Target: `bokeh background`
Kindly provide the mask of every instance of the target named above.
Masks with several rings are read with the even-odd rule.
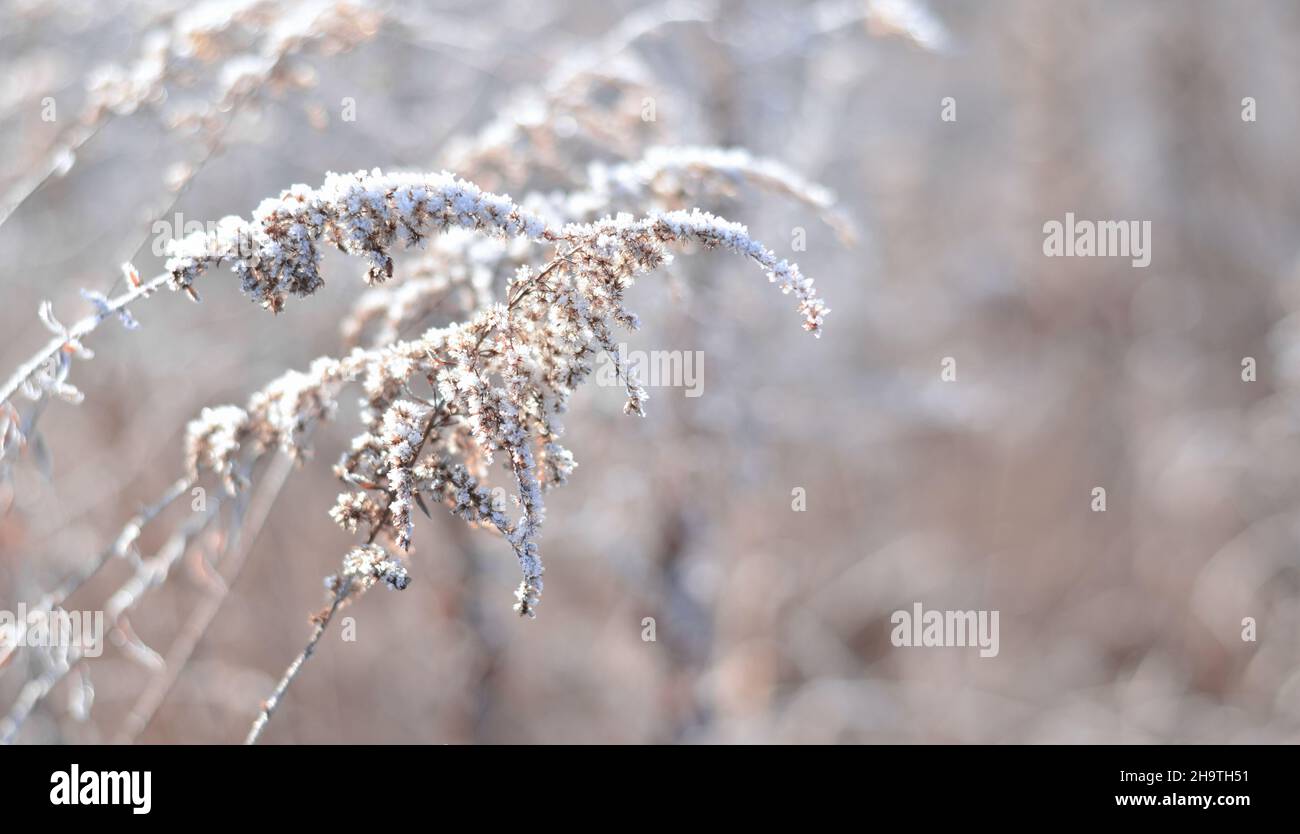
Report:
[[[49,337],[34,313],[45,298],[65,322],[90,312],[79,290],[122,291],[121,261],[158,273],[154,221],[243,215],[290,183],[319,184],[326,170],[452,168],[483,143],[543,124],[566,165],[631,158],[653,143],[743,146],[831,187],[859,233],[849,246],[803,205],[745,186],[718,208],[785,255],[801,229],[808,247],[794,255],[834,309],[819,342],[800,331],[790,303],[738,258],[700,253],[639,284],[632,299],[646,326],[626,339],[631,349],[703,351],[703,396],[652,388],[647,419],[624,417],[620,390],[589,385],[577,394],[566,437],[580,464],[569,485],[548,497],[546,597],[535,622],[512,615],[516,563],[504,543],[443,513],[418,518],[410,589],[366,594],[353,608],[355,642],[331,629],[268,728],[266,742],[1293,742],[1300,738],[1300,170],[1300,9],[1295,3],[1091,0],[876,5],[856,1],[679,3],[490,1],[385,4],[147,3],[0,1],[0,193],[22,197],[0,227],[0,366],[7,374]],[[204,406],[238,402],[283,371],[343,350],[339,324],[361,290],[361,266],[335,259],[326,290],[274,317],[248,303],[227,271],[206,278],[200,306],[168,291],[137,305],[138,332],[107,323],[86,342],[99,354],[71,371],[84,404],[46,403],[38,425],[43,443],[9,459],[0,530],[0,607],[32,601],[105,548],[126,520],[180,474],[183,424]],[[205,542],[137,607],[126,640],[68,674],[22,725],[19,742],[238,742],[289,660],[303,647],[329,575],[351,542],[326,516],[339,487],[329,467],[354,430],[346,413],[316,434],[317,455],[289,476],[226,590],[210,576],[234,565]],[[889,615],[918,601],[928,608],[1000,611],[1000,654],[891,646]],[[1134,270],[1124,258],[1045,258],[1042,225],[1071,211],[1081,218],[1152,221],[1152,265]],[[557,79],[576,71],[636,78],[633,115],[652,96],[656,120],[630,119],[610,90],[586,90],[609,114],[609,135],[596,142]],[[166,81],[135,107],[116,99],[160,43],[176,45]],[[481,169],[482,185],[519,195],[559,183],[544,165]],[[274,31],[306,33],[265,78],[245,83],[249,55]],[[0,668],[0,715],[49,660],[24,651]],[[68,603],[97,609],[129,571],[113,562]],[[216,615],[195,631],[193,615],[217,599]],[[142,550],[160,547],[167,528],[145,532]],[[957,380],[940,381],[943,358],[956,359]],[[1092,511],[1094,487],[1107,489],[1107,511]],[[955,99],[956,121],[941,120],[943,98]],[[1241,639],[1245,617],[1257,622],[1257,641]],[[1243,97],[1256,100],[1256,121],[1243,121]],[[1257,381],[1242,381],[1244,358],[1256,361]],[[792,510],[794,489],[806,490],[807,511]]]

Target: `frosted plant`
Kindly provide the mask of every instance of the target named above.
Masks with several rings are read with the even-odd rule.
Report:
[[[805,328],[819,336],[827,310],[801,271],[751,238],[746,229],[695,206],[729,212],[741,188],[773,192],[805,204],[842,232],[831,193],[778,163],[732,148],[666,147],[661,124],[644,119],[644,101],[670,95],[629,51],[634,42],[668,25],[708,22],[717,12],[710,3],[667,3],[630,15],[592,49],[573,51],[539,90],[516,95],[498,120],[435,158],[460,174],[331,173],[319,187],[295,186],[258,206],[250,217],[226,217],[214,230],[171,243],[165,271],[147,279],[125,264],[126,291],[117,297],[87,294],[93,313],[65,326],[46,305],[40,313],[53,338],[0,387],[0,468],[14,447],[39,443],[33,424],[50,397],[79,400],[71,375],[74,359],[90,357],[84,338],[110,319],[132,328],[128,307],[166,287],[197,297],[207,274],[220,264],[232,268],[249,298],[273,312],[321,289],[323,252],[330,247],[363,259],[365,288],[343,327],[345,351],[282,375],[240,404],[207,408],[186,428],[184,473],[155,504],[130,521],[110,547],[67,582],[40,598],[38,608],[51,612],[109,560],[125,559],[133,572],[112,597],[113,627],[132,655],[153,662],[160,657],[132,635],[127,615],[146,591],[164,582],[192,537],[215,529],[212,513],[196,520],[151,557],[137,551],[142,531],[201,478],[220,481],[239,507],[272,479],[262,464],[282,451],[295,461],[308,458],[314,425],[335,417],[344,398],[360,395],[362,408],[355,436],[334,467],[341,489],[329,515],[354,542],[344,547],[339,571],[325,581],[330,607],[316,617],[318,631],[263,710],[256,735],[335,611],[378,583],[399,590],[410,582],[404,557],[422,544],[413,513],[441,507],[510,550],[520,567],[514,610],[535,617],[544,585],[540,541],[547,492],[565,482],[578,463],[564,445],[564,413],[601,352],[610,352],[627,393],[625,412],[644,416],[648,397],[628,368],[618,367],[615,330],[640,324],[623,299],[637,277],[665,266],[682,249],[719,248],[747,257],[792,298]],[[347,49],[373,37],[382,24],[419,29],[419,13],[373,9],[365,2],[281,4],[248,1],[197,5],[155,24],[132,64],[93,75],[87,112],[51,156],[63,160],[112,116],[155,107],[171,130],[195,132],[215,150],[235,108],[265,91],[302,90],[313,82],[294,55]],[[878,4],[818,2],[807,32],[792,33],[796,41],[882,17]],[[72,664],[31,681],[0,731],[7,738]],[[7,193],[0,219],[30,192],[28,182]],[[24,416],[11,402],[20,390],[38,401]],[[519,201],[482,189],[474,182],[525,195]],[[189,86],[196,77],[210,81],[202,91]],[[14,649],[0,644],[0,666]]]
[[[401,553],[411,548],[413,508],[428,498],[475,524],[488,524],[506,539],[519,561],[522,575],[515,608],[521,615],[534,616],[544,582],[537,538],[545,516],[543,492],[564,482],[576,464],[560,443],[562,415],[575,388],[592,372],[594,355],[603,349],[617,356],[613,327],[637,328],[637,318],[622,302],[634,279],[671,261],[670,247],[693,243],[728,250],[754,260],[783,291],[795,296],[805,329],[818,336],[827,311],[808,277],[751,238],[744,227],[700,211],[657,212],[640,219],[624,214],[592,223],[549,226],[505,196],[488,193],[450,174],[386,174],[377,171],[328,176],[319,190],[297,185],[260,205],[250,221],[228,216],[212,233],[198,233],[175,244],[168,263],[173,289],[192,291],[195,281],[224,260],[241,279],[244,292],[270,310],[281,310],[288,296],[308,296],[321,286],[320,245],[324,241],[370,262],[365,280],[380,283],[393,274],[393,247],[416,245],[438,230],[469,229],[491,236],[517,237],[552,247],[552,257],[542,266],[521,265],[507,287],[507,301],[479,308],[468,321],[432,328],[417,339],[315,361],[306,373],[290,372],[253,396],[246,407],[208,408],[187,430],[186,457],[192,479],[209,470],[234,490],[241,452],[259,455],[274,448],[301,457],[306,428],[333,415],[343,386],[356,381],[363,391],[362,429],[335,469],[340,480],[361,490],[342,494],[331,515],[349,533],[368,526],[367,547],[382,538]],[[480,485],[498,455],[513,480],[520,516],[511,522]],[[644,415],[645,392],[620,369],[628,393],[627,412]],[[369,586],[335,579],[329,585],[342,597]]]
[[[211,233],[200,233],[173,244],[167,272],[144,282],[129,264],[123,268],[132,289],[113,301],[96,298],[97,313],[67,328],[44,306],[41,316],[56,338],[6,383],[4,399],[23,386],[77,400],[80,394],[66,382],[71,356],[87,354],[79,339],[108,317],[124,315],[127,305],[165,285],[197,297],[193,282],[224,261],[241,277],[244,291],[269,310],[280,311],[288,296],[308,296],[322,285],[319,245],[324,242],[368,260],[367,282],[384,282],[393,272],[393,247],[419,245],[432,233],[464,230],[551,246],[552,258],[541,266],[521,264],[507,288],[508,303],[480,305],[468,321],[431,329],[420,338],[315,361],[307,372],[289,372],[252,396],[246,406],[209,408],[186,429],[187,474],[169,494],[168,502],[208,471],[221,479],[231,493],[241,490],[258,457],[277,449],[300,459],[313,423],[333,416],[342,388],[359,381],[364,392],[363,429],[335,471],[355,491],[342,494],[331,515],[348,533],[367,528],[366,555],[375,556],[378,539],[403,552],[412,544],[411,506],[440,503],[471,524],[492,528],[508,542],[522,568],[515,607],[521,615],[534,616],[544,582],[537,540],[544,517],[544,491],[564,482],[576,463],[560,442],[563,415],[574,389],[591,374],[596,353],[614,350],[612,327],[639,324],[622,299],[636,277],[670,262],[669,247],[693,243],[726,249],[753,259],[784,292],[795,294],[805,327],[818,336],[827,311],[806,277],[748,236],[744,227],[700,211],[655,212],[640,219],[625,214],[591,223],[550,225],[504,196],[491,194],[451,175],[386,175],[376,172],[329,176],[319,190],[297,185],[258,207],[251,221],[229,216]],[[495,503],[485,480],[497,453],[515,482],[520,516],[513,521]],[[326,582],[335,595],[331,612],[375,583],[357,580],[358,552],[350,551],[343,572]],[[160,561],[137,561],[147,578],[123,598],[132,604],[163,575],[149,565],[171,565],[179,553],[173,549]],[[645,392],[620,368],[628,393],[627,412],[644,415]],[[144,521],[129,524],[110,554],[130,554]],[[399,575],[387,556],[367,575],[390,579]],[[32,682],[33,700],[48,692],[57,677]],[[5,438],[22,432],[7,409]],[[425,398],[411,390],[423,380],[429,389]]]
[[[588,221],[629,208],[652,208],[664,212],[682,209],[694,203],[734,201],[738,187],[744,185],[785,196],[813,208],[847,243],[855,240],[851,224],[835,207],[835,196],[825,187],[808,181],[776,161],[753,156],[742,149],[652,147],[641,160],[613,165],[592,163],[584,187],[569,192],[531,193],[522,203],[532,213],[565,222]],[[496,279],[528,264],[534,252],[524,241],[492,239],[454,229],[430,242],[424,252],[395,282],[372,288],[360,297],[341,327],[346,345],[360,344],[369,328],[371,344],[388,343],[439,313],[448,320],[495,300]]]
[[[371,264],[366,276],[368,283],[380,282],[393,275],[393,262],[389,252],[395,241],[408,246],[417,244],[428,234],[457,226],[497,235],[540,239],[546,228],[542,220],[521,210],[508,198],[486,192],[446,172],[436,175],[402,174],[385,176],[376,169],[368,174],[329,175],[320,190],[295,185],[279,197],[263,201],[249,222],[237,217],[224,218],[214,233],[199,232],[169,244],[167,265],[173,288],[192,292],[193,280],[218,262],[229,261],[241,279],[244,292],[277,313],[288,296],[312,295],[324,283],[319,271],[321,242],[350,254],[365,256]]]
[[[409,581],[399,557],[413,546],[413,508],[438,502],[470,524],[495,530],[514,552],[521,572],[514,608],[522,616],[535,617],[544,582],[538,538],[545,518],[544,492],[564,483],[577,463],[561,443],[563,415],[574,391],[591,373],[597,352],[618,356],[612,329],[640,325],[623,300],[636,278],[671,262],[673,248],[691,244],[730,251],[752,259],[782,291],[795,297],[804,328],[819,336],[827,308],[798,268],[750,238],[745,227],[697,210],[608,217],[592,223],[547,224],[505,196],[486,192],[450,174],[386,174],[376,171],[327,176],[323,187],[294,186],[258,207],[251,220],[226,217],[212,233],[199,233],[175,244],[167,265],[172,288],[189,292],[212,267],[224,262],[240,277],[244,292],[269,310],[280,311],[289,296],[308,296],[322,286],[320,247],[323,242],[367,260],[366,282],[383,282],[394,273],[393,248],[420,245],[430,234],[455,229],[527,240],[552,249],[545,263],[521,265],[506,287],[505,301],[479,307],[468,320],[430,329],[418,338],[316,360],[306,372],[289,372],[252,396],[245,407],[208,408],[187,430],[186,455],[190,483],[209,471],[235,491],[254,460],[274,448],[302,458],[311,425],[334,416],[343,388],[356,383],[362,392],[361,430],[334,469],[350,490],[341,494],[329,515],[348,533],[366,532],[364,545],[347,553],[342,571],[326,580],[334,602],[317,620],[322,630],[337,609],[379,581],[400,589]],[[495,503],[486,482],[497,459],[514,484],[515,519]],[[644,415],[645,392],[621,367],[617,370],[627,389],[626,412]],[[264,712],[251,738],[264,726],[270,710]]]
[[[339,583],[352,583],[365,590],[381,581],[391,589],[402,590],[409,584],[409,576],[405,568],[400,562],[389,557],[383,549],[372,544],[356,547],[344,557],[341,575],[327,579],[327,587],[336,592],[339,590]]]

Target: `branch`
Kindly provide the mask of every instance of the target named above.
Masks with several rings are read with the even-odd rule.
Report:
[[[292,684],[306,660],[312,656],[318,643],[347,594],[351,582],[341,577],[331,605],[326,611],[316,616],[316,627],[310,639],[302,651],[289,666],[270,697],[264,702],[260,713],[250,729],[244,743],[249,746],[255,744],[279,705],[288,688]]]
[[[23,384],[28,380],[43,366],[72,342],[76,342],[93,331],[106,319],[123,310],[136,300],[151,294],[168,282],[171,277],[169,273],[163,273],[109,301],[95,313],[82,319],[60,336],[53,339],[40,351],[16,370],[0,390],[0,403],[10,400]]]

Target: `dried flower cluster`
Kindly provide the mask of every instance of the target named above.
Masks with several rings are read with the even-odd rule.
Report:
[[[613,165],[594,163],[587,168],[587,179],[571,192],[532,193],[521,203],[527,210],[561,224],[587,222],[628,209],[672,212],[703,202],[718,203],[734,197],[741,184],[775,193],[815,208],[844,241],[854,237],[850,224],[835,208],[833,195],[825,187],[809,182],[778,162],[753,156],[743,149],[652,147],[641,160]],[[430,241],[416,261],[393,280],[364,292],[341,327],[346,345],[383,345],[435,323],[451,323],[496,300],[496,284],[533,260],[536,251],[526,240],[490,238],[462,229],[451,229]]]
[[[212,471],[235,490],[239,454],[277,448],[300,456],[306,429],[333,414],[344,385],[358,381],[363,392],[362,429],[334,470],[354,490],[341,495],[330,515],[349,533],[367,527],[367,559],[382,536],[399,553],[411,548],[413,507],[439,502],[471,523],[491,525],[511,544],[522,573],[515,606],[521,615],[533,616],[544,582],[537,540],[545,515],[543,492],[564,482],[576,463],[560,442],[563,415],[576,388],[592,373],[594,356],[602,349],[616,355],[613,327],[636,328],[639,321],[623,302],[636,277],[669,263],[673,246],[693,244],[724,249],[753,259],[784,292],[795,295],[806,329],[818,335],[827,311],[808,277],[752,239],[744,227],[700,211],[657,212],[640,219],[624,214],[594,222],[550,226],[506,197],[486,192],[447,173],[386,175],[376,171],[328,176],[321,189],[296,186],[260,206],[250,221],[226,217],[215,232],[197,234],[177,243],[168,264],[173,287],[186,290],[211,267],[225,260],[242,279],[244,291],[271,310],[280,310],[287,295],[308,295],[322,285],[319,245],[323,242],[368,260],[367,282],[383,281],[393,273],[393,247],[418,245],[434,232],[458,229],[546,244],[553,254],[542,266],[521,263],[507,286],[507,302],[482,305],[467,321],[429,329],[418,338],[317,360],[306,373],[288,373],[251,398],[247,406],[209,409],[188,427],[186,456],[191,475]],[[510,475],[519,516],[511,521],[483,485],[498,458]],[[628,394],[626,411],[642,415],[646,393],[620,369]],[[365,590],[367,583],[342,583],[335,577],[330,587]]]
[[[344,557],[341,575],[327,579],[327,587],[337,592],[341,582],[354,584],[362,590],[368,589],[381,581],[391,589],[402,590],[409,584],[409,575],[405,567],[400,562],[389,557],[383,549],[371,544],[356,547]]]
[[[190,290],[194,279],[220,261],[229,261],[242,280],[243,291],[273,311],[281,310],[287,295],[307,296],[321,287],[319,243],[323,240],[344,252],[369,258],[368,282],[380,282],[394,273],[390,251],[395,241],[407,246],[418,244],[427,234],[457,226],[497,235],[540,238],[545,230],[545,222],[521,209],[507,198],[484,191],[447,173],[430,176],[415,174],[384,175],[376,169],[368,174],[330,175],[317,191],[298,184],[277,198],[263,201],[249,222],[237,217],[224,217],[215,233],[200,232],[169,244],[167,270],[171,273],[173,288]]]

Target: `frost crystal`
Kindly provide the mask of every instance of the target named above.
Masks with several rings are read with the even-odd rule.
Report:
[[[342,589],[345,594],[357,593],[368,589],[381,581],[391,589],[402,590],[409,586],[410,579],[406,568],[401,562],[391,557],[380,546],[369,544],[352,549],[344,558],[342,573],[329,578],[326,584],[329,589],[336,592]]]

